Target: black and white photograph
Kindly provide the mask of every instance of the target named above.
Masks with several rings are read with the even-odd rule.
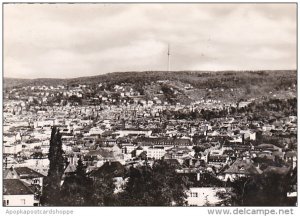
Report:
[[[2,110],[2,207],[91,207],[100,212],[102,207],[207,207],[230,209],[226,207],[290,207],[289,216],[297,205],[297,61],[297,2],[283,3],[206,3],[102,3],[50,3],[3,2],[2,7]],[[275,214],[281,214],[280,209],[276,209]]]

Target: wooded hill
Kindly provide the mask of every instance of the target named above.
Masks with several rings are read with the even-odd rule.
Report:
[[[196,100],[200,98],[213,99],[223,99],[234,100],[245,99],[253,97],[274,97],[279,98],[292,97],[296,97],[297,72],[294,70],[282,70],[280,71],[176,71],[172,72],[160,71],[136,72],[120,72],[110,73],[102,75],[69,79],[22,79],[4,78],[4,88],[44,85],[49,86],[63,85],[74,86],[81,84],[88,85],[92,87],[102,83],[107,90],[111,90],[116,85],[122,85],[129,86],[138,91],[143,95],[147,95],[151,98],[153,96],[150,89],[156,89],[159,85],[160,90],[164,90],[164,94],[169,92],[167,88],[177,89],[178,95],[176,96],[179,101],[187,101]],[[188,85],[193,87],[187,90]]]

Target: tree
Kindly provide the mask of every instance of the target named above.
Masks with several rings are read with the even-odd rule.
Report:
[[[203,146],[194,146],[193,149],[195,152],[194,157],[197,158],[201,158],[201,152],[203,152],[207,149]]]
[[[232,190],[232,204],[235,205],[239,206],[243,206],[247,205],[247,199],[252,199],[248,194],[248,189],[250,182],[253,182],[253,178],[242,177],[237,179],[232,183],[233,192]],[[254,190],[252,191],[257,191],[253,189],[255,188],[251,188]],[[253,203],[252,205],[254,205]]]
[[[66,206],[90,206],[94,205],[92,199],[93,194],[94,192],[93,187],[93,183],[92,179],[86,176],[86,174],[83,163],[81,159],[79,159],[77,163],[76,171],[74,175],[69,176],[65,178],[60,194],[61,198],[61,205]]]
[[[131,167],[129,171],[129,179],[123,193],[120,194],[121,205],[130,206],[168,206],[175,205],[182,206],[186,204],[186,191],[188,188],[188,179],[185,177],[177,174],[174,166],[169,164],[163,160],[159,160],[154,163],[152,169],[150,166],[146,165],[136,168]]]
[[[231,184],[232,188],[233,188],[231,202],[233,205],[242,206],[284,206],[288,204],[287,195],[290,185],[290,178],[288,173],[284,174],[275,172],[267,172],[260,175],[249,177],[243,177],[236,180]]]
[[[43,158],[43,153],[39,151],[38,151],[36,152],[35,152],[32,154],[31,155],[32,158],[37,159]]]
[[[73,95],[69,97],[68,100],[71,104],[76,104],[76,103],[80,105],[82,104],[82,99],[75,95]]]
[[[85,172],[84,165],[81,159],[82,158],[80,158],[77,163],[76,171],[76,175],[81,177],[85,176]]]
[[[100,206],[115,206],[119,204],[117,198],[118,197],[114,194],[115,186],[115,182],[112,176],[110,175],[105,175],[107,176],[103,176],[103,178],[98,178],[93,181],[93,205]]]
[[[59,194],[60,190],[61,181],[64,170],[64,160],[62,146],[61,135],[58,128],[53,126],[52,130],[51,135],[49,152],[48,157],[50,163],[48,172],[48,176],[45,178],[43,194],[41,200],[42,204],[51,206],[54,205],[59,205],[60,203],[59,197],[57,195]]]
[[[114,193],[115,187],[114,181],[112,173],[106,173],[100,176],[93,179],[87,176],[84,166],[80,158],[77,165],[75,174],[71,176],[66,177],[62,186],[61,193],[60,192],[61,200],[61,205],[66,206],[114,206],[119,205],[117,197]]]
[[[252,200],[257,201],[253,203],[258,206],[283,206],[287,205],[287,193],[289,189],[289,183],[290,177],[287,172],[286,174],[274,172],[267,172],[255,180],[254,184],[259,185],[259,190],[256,192],[259,192],[255,195],[259,198],[255,199]],[[251,205],[250,203],[247,205]],[[273,198],[276,197],[276,199]]]

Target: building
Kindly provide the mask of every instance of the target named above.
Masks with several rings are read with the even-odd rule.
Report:
[[[178,138],[177,139],[171,138],[164,138],[166,137],[160,138],[154,138],[146,137],[142,137],[137,139],[136,140],[136,141],[139,145],[146,146],[160,145],[163,146],[192,146],[193,144],[191,140],[190,139]]]
[[[147,151],[147,156],[148,158],[161,159],[166,153],[166,151],[164,146],[152,146],[148,148]]]
[[[246,177],[258,174],[261,174],[262,172],[258,167],[254,166],[254,164],[250,159],[246,159],[244,160],[240,158],[238,158],[229,168],[224,171],[223,176],[219,175],[220,178],[225,181],[229,181],[227,180],[233,181],[238,178],[241,177]]]
[[[35,200],[35,196],[34,192],[19,179],[4,179],[3,184],[3,206],[37,206],[40,204]]]
[[[219,204],[223,201],[218,195],[218,193],[226,193],[226,188],[222,187],[191,187],[187,192],[187,199],[186,199],[188,207],[189,206],[215,206]]]
[[[43,186],[43,179],[45,176],[27,167],[14,167],[16,168],[11,167],[11,168],[4,171],[3,176],[4,179],[19,179],[25,183],[29,185],[33,185],[38,186],[41,190]]]
[[[176,159],[182,159],[191,158],[192,156],[191,157],[192,150],[189,148],[185,146],[177,146],[167,150],[167,155],[166,153],[165,158]]]
[[[115,187],[114,193],[118,193],[122,191],[124,186],[125,186],[126,181],[125,176],[126,169],[125,168],[120,162],[116,161],[112,162],[107,162],[105,163],[99,168],[90,172],[89,175],[92,179],[100,179],[110,176],[112,177],[114,181]]]
[[[10,155],[15,155],[21,152],[22,150],[22,143],[18,142],[10,144],[4,144],[3,154]]]
[[[150,130],[119,130],[114,133],[118,134],[118,137],[134,136],[137,136],[142,135],[146,137],[149,137],[151,135],[152,131]]]

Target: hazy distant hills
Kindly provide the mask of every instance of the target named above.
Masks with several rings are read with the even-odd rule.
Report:
[[[119,72],[89,77],[83,77],[71,79],[22,79],[4,78],[4,88],[43,85],[67,85],[88,84],[92,86],[103,82],[109,91],[115,85],[128,85],[136,89],[142,89],[147,97],[152,97],[152,89],[161,88],[162,82],[166,86],[178,91],[177,100],[195,100],[201,98],[229,98],[240,99],[261,96],[269,96],[270,94],[274,97],[296,96],[297,71],[293,70],[283,70],[281,71],[221,71],[217,72],[201,71],[191,71],[168,72],[161,71],[141,72]],[[193,89],[186,89],[190,85]]]
[[[29,86],[50,85],[54,85],[66,83],[67,80],[61,79],[51,79],[47,78],[31,79],[27,79],[9,78],[4,78],[4,88],[17,87]]]
[[[76,78],[69,79],[49,78],[27,79],[8,78],[4,78],[4,86],[6,87],[30,85],[47,85],[68,84],[72,83],[83,84],[90,84],[102,82],[126,82],[133,83],[137,81],[144,82],[148,81],[167,80],[178,80],[196,85],[206,83],[209,85],[213,85],[213,83],[209,84],[206,82],[216,82],[220,85],[226,85],[230,83],[234,83],[236,85],[249,81],[249,82],[258,81],[259,83],[264,82],[277,83],[278,79],[281,79],[281,82],[288,82],[286,81],[296,82],[297,75],[295,70],[283,70],[281,71],[221,71],[217,72],[201,71],[196,71],[188,72],[190,71],[169,72],[161,71],[139,72],[118,72],[101,75]]]

